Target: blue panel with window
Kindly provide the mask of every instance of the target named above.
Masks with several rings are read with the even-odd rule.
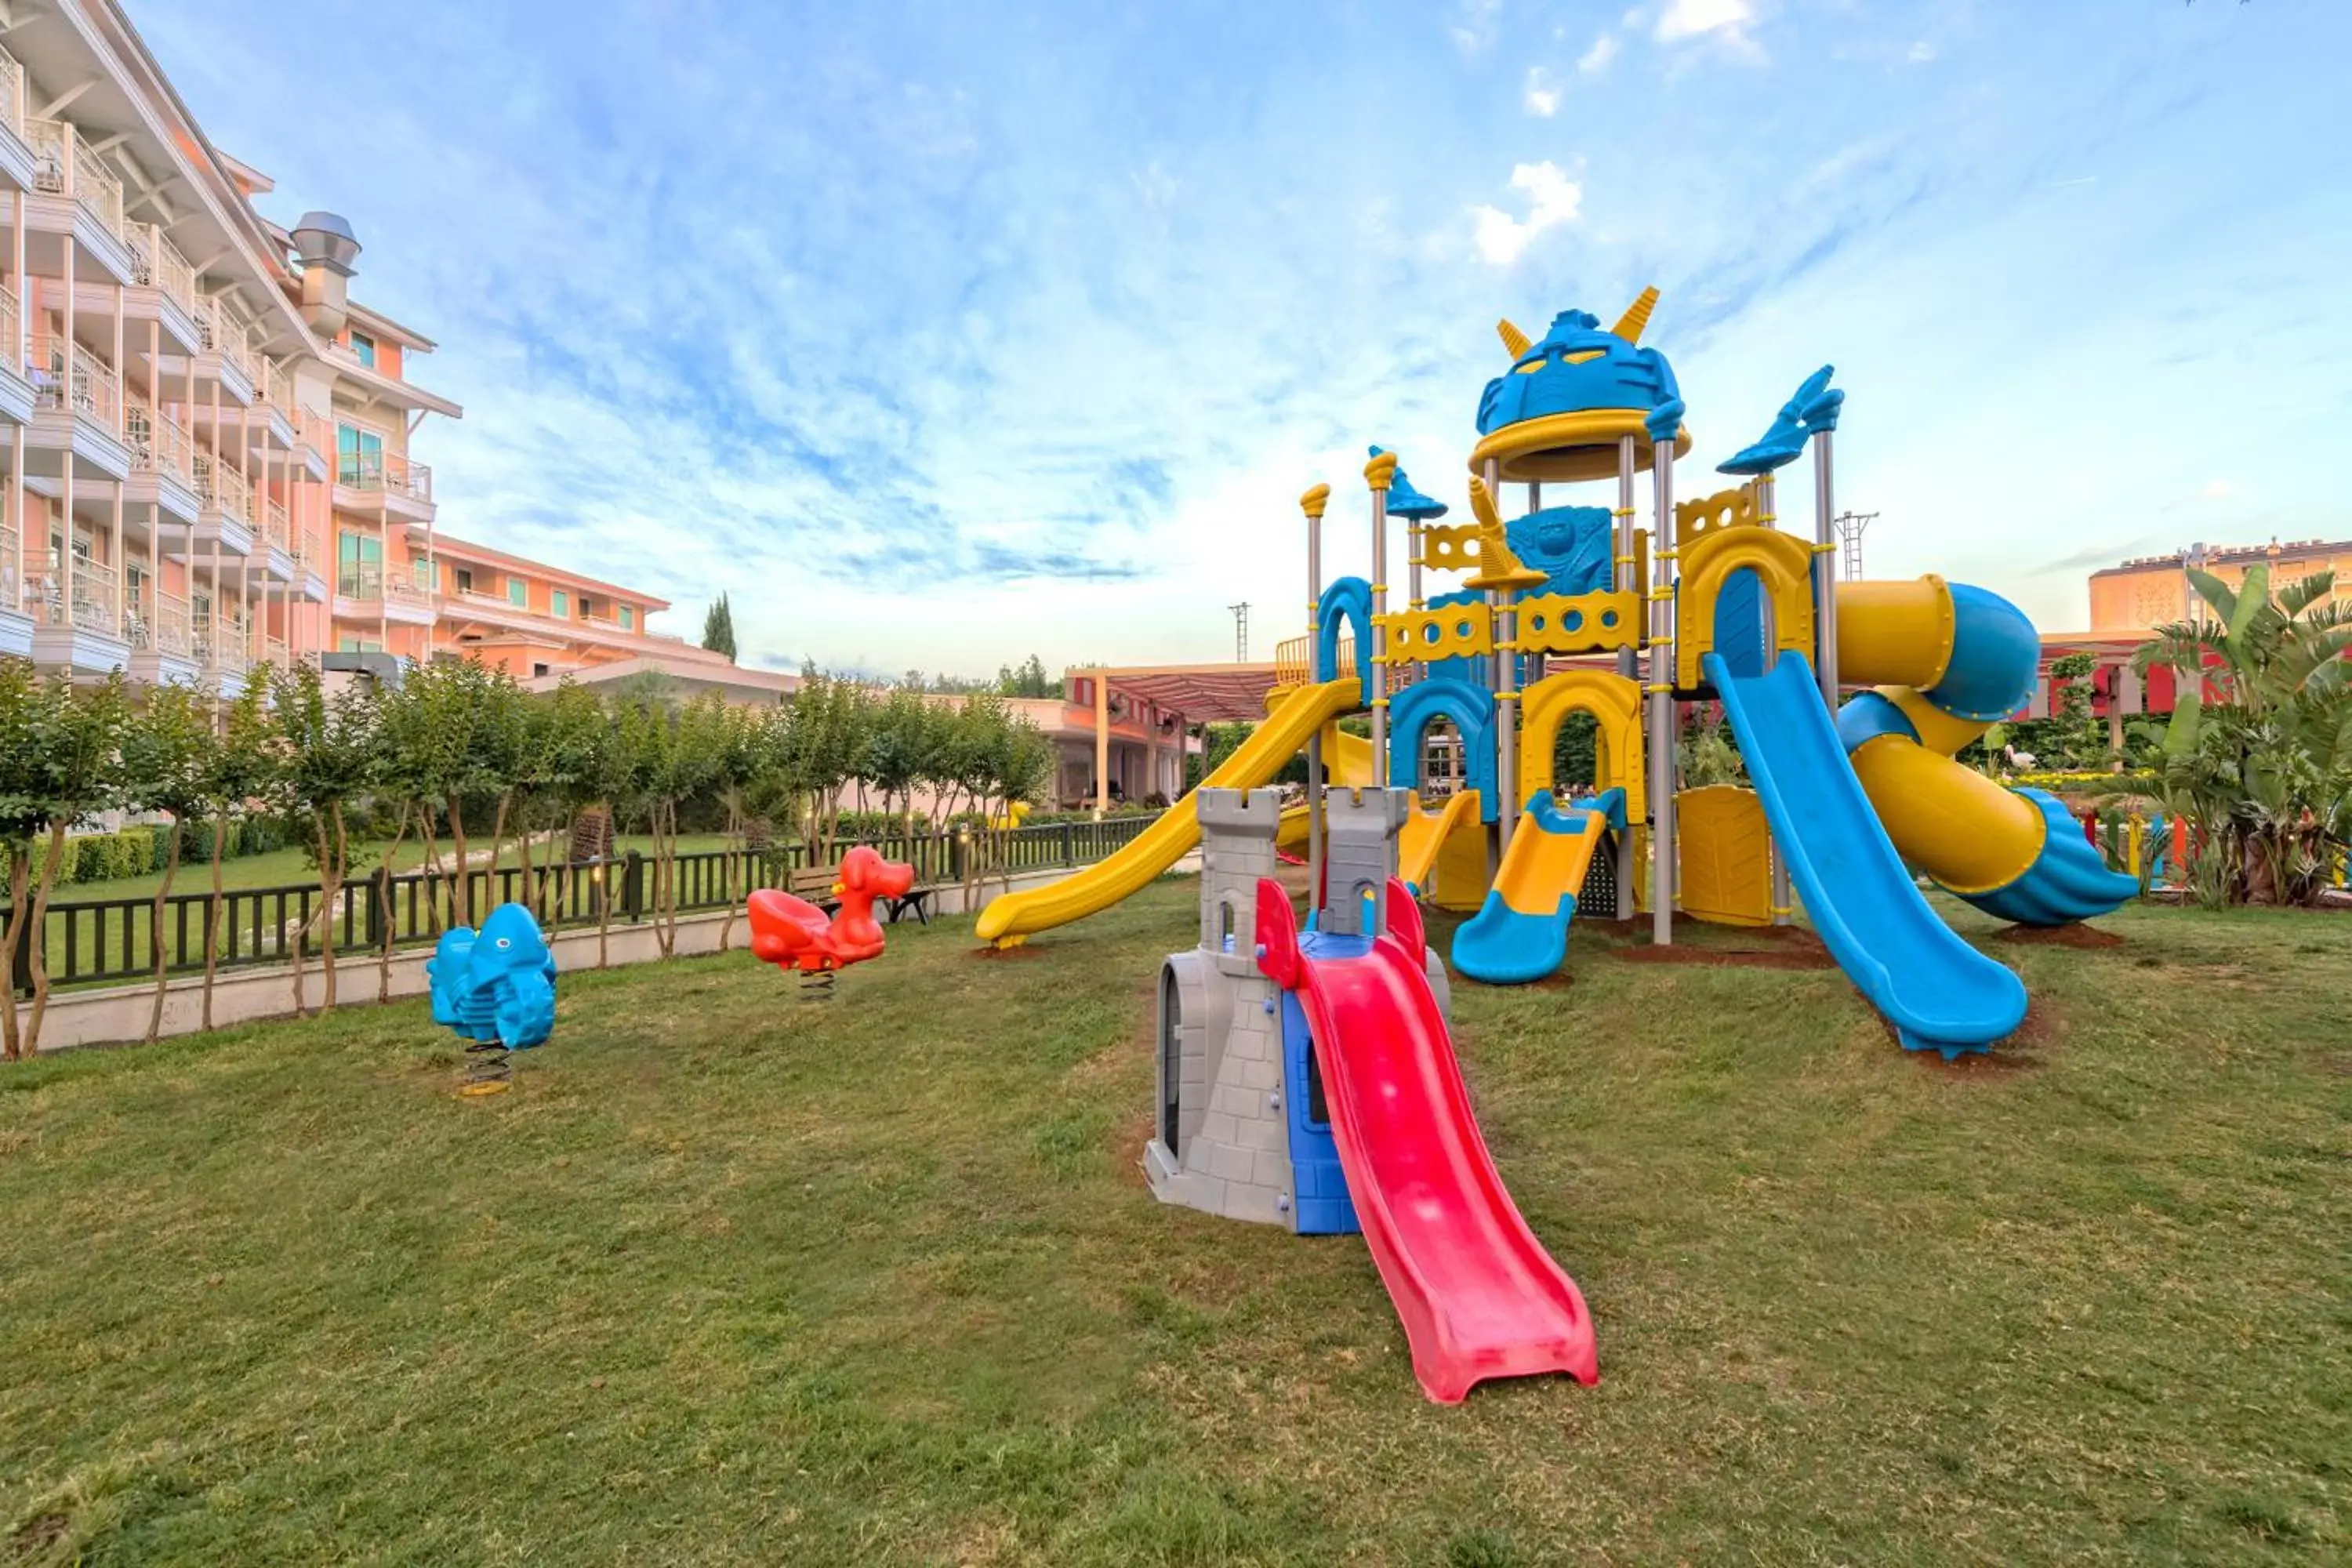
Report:
[[[1330,1128],[1323,1084],[1306,1016],[1296,993],[1284,992],[1281,996],[1284,1087],[1297,1233],[1302,1234],[1355,1234],[1360,1230]],[[1305,942],[1370,944],[1362,939],[1318,934],[1306,937]]]

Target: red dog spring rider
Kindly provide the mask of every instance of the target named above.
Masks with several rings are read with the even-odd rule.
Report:
[[[836,906],[832,913],[792,894],[773,889],[759,889],[750,895],[751,950],[757,959],[802,974],[804,994],[826,995],[839,969],[881,955],[885,946],[884,929],[872,914],[877,899],[903,899],[913,886],[914,869],[909,864],[887,862],[870,847],[859,845],[846,851],[832,890]]]

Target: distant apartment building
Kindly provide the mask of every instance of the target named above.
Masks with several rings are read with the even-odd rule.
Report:
[[[2275,540],[2265,545],[2198,546],[2168,554],[2137,558],[2094,573],[2089,580],[2090,632],[2096,634],[2141,634],[2161,625],[2189,619],[2196,601],[2187,574],[2192,567],[2206,572],[2234,588],[2242,583],[2250,566],[2266,564],[2274,589],[2326,570],[2336,572],[2335,598],[2352,604],[2352,542],[2295,541],[2282,543]]]
[[[183,680],[233,697],[260,666],[344,652],[384,651],[415,658],[467,650],[527,679],[618,666],[696,672],[739,688],[775,683],[647,626],[666,604],[653,595],[438,534],[433,471],[411,457],[411,439],[429,416],[459,417],[460,408],[410,379],[432,341],[349,297],[361,245],[340,216],[314,212],[284,229],[252,205],[273,189],[267,176],[211,145],[115,0],[17,0],[0,37],[0,651],[92,679],[118,668],[142,680]]]

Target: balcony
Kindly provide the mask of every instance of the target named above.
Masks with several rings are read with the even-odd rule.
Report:
[[[253,402],[259,368],[257,357],[250,348],[248,325],[215,295],[199,299],[194,314],[200,359],[198,373],[200,381],[217,378],[224,396],[243,406]]]
[[[415,574],[386,574],[378,565],[344,563],[338,572],[333,613],[337,618],[378,619],[408,625],[431,626],[436,618],[438,595],[423,575],[424,563],[419,562]]]
[[[336,485],[339,491],[336,503],[353,510],[371,510],[371,503],[378,503],[387,511],[418,522],[429,520],[433,513],[432,471],[428,466],[412,462],[401,454],[344,454],[337,458]]]
[[[254,503],[252,489],[241,472],[218,462],[212,455],[198,450],[192,457],[192,479],[200,505],[194,539],[199,547],[216,543],[221,553],[242,558],[251,553],[254,541]]]
[[[16,293],[5,286],[0,286],[0,342],[8,345],[5,353],[0,353],[0,421],[20,425],[30,424],[35,407],[34,388],[16,357],[14,346],[17,340],[21,309]]]
[[[130,283],[133,278],[133,257],[127,238],[124,192],[121,180],[74,124],[63,121],[26,118],[23,133],[33,161],[33,190],[39,195],[68,197],[79,216],[70,221],[74,237],[117,283]]]
[[[171,347],[181,353],[194,352],[201,342],[196,320],[198,298],[194,267],[157,225],[131,225],[127,237],[132,258],[132,278],[137,286],[154,289],[158,301],[153,311]],[[132,301],[126,316],[144,316],[150,313]]]
[[[70,563],[71,584],[66,584],[66,570],[52,554],[48,569],[29,584],[29,605],[34,618],[33,658],[43,666],[79,676],[99,675],[125,666],[129,649],[122,638],[118,605],[119,576],[114,568],[76,553]]]
[[[143,587],[138,597],[124,606],[121,634],[133,650],[149,650],[185,658],[191,655],[193,645],[190,609],[186,599],[156,592],[151,604]]]
[[[29,658],[33,650],[34,622],[25,600],[19,534],[13,529],[0,524],[0,656]]]
[[[87,348],[44,333],[34,337],[32,348],[34,405],[31,472],[52,479],[61,474],[65,454],[69,452],[77,477],[122,481],[131,472],[131,455],[122,435],[121,379]]]
[[[36,163],[25,139],[26,81],[23,66],[11,53],[0,48],[0,173],[15,188],[30,191],[35,188]]]
[[[161,522],[166,517],[186,525],[197,522],[203,502],[194,485],[194,443],[191,432],[168,416],[153,416],[144,407],[132,405],[124,412],[124,443],[130,453],[131,468],[124,497],[127,503],[152,505]]]

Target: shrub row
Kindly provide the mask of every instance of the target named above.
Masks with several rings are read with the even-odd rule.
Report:
[[[134,878],[162,871],[168,855],[168,832],[161,825],[130,826],[112,832],[82,834],[68,837],[57,880],[58,888]],[[266,853],[284,847],[284,833],[279,824],[259,817],[230,820],[223,858]],[[207,820],[188,822],[182,835],[181,860],[184,869],[210,862],[215,825]],[[0,889],[6,887],[12,869],[5,847],[0,845]],[[35,844],[35,871],[47,849],[45,839]]]

